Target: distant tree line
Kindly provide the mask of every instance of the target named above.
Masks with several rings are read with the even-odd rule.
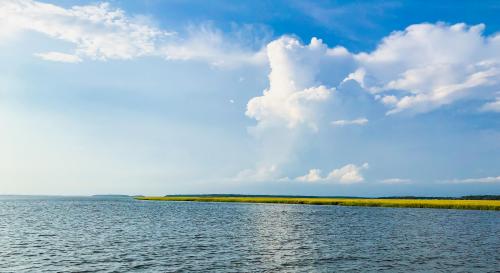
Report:
[[[270,197],[281,198],[279,197],[288,198],[292,197],[299,198],[347,198],[351,199],[356,198],[367,198],[367,197],[343,196],[314,196],[292,195],[256,195],[234,194],[198,194],[188,195],[176,194],[174,195],[165,195],[165,197],[185,196],[202,197]],[[438,197],[434,196],[430,197],[420,196],[401,196],[379,197],[368,197],[370,199],[424,199],[459,200],[500,200],[500,195],[467,195],[460,197]]]
[[[432,196],[434,197],[413,196],[399,196],[383,197],[379,197],[379,199],[438,199],[443,200],[441,199],[448,200],[500,200],[500,195],[466,195],[468,196],[456,197],[438,197]]]
[[[466,200],[500,200],[500,195],[467,195],[469,196],[465,196],[461,197],[461,199]]]

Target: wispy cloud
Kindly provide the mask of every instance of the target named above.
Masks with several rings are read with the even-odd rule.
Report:
[[[217,66],[229,66],[241,63],[265,63],[265,57],[260,51],[250,50],[241,45],[236,41],[231,41],[220,31],[209,24],[188,27],[183,33],[159,28],[141,16],[131,16],[121,9],[114,8],[108,3],[78,6],[66,8],[51,4],[30,0],[5,0],[0,3],[0,22],[2,32],[13,33],[23,31],[34,31],[55,39],[67,42],[74,45],[74,52],[69,53],[53,52],[41,53],[35,55],[45,60],[76,63],[85,59],[98,60],[131,59],[143,56],[154,56],[172,60],[201,60]],[[245,32],[250,30],[244,27]]]
[[[497,97],[495,101],[489,102],[483,105],[480,109],[480,111],[487,112],[500,112],[500,97]]]
[[[397,178],[390,178],[386,179],[380,180],[380,183],[383,184],[392,184],[390,185],[397,184],[410,184],[413,182],[409,179]]]
[[[128,59],[140,56],[154,54],[156,50],[156,43],[165,37],[174,35],[173,32],[164,31],[127,16],[123,10],[112,8],[109,4],[105,3],[95,5],[77,6],[67,9],[56,5],[28,0],[13,1],[7,0],[0,4],[0,19],[2,23],[7,22],[15,30],[21,31],[26,30],[42,33],[52,38],[68,42],[75,45],[75,55],[92,59]]]
[[[59,52],[47,52],[45,53],[36,53],[35,56],[39,57],[44,60],[51,61],[69,63],[78,63],[82,61],[80,57],[76,55],[63,53]]]
[[[334,126],[338,126],[340,127],[350,125],[361,125],[359,126],[365,125],[368,123],[368,119],[364,118],[357,118],[359,119],[349,120],[336,120],[331,122],[332,125]]]
[[[446,180],[442,181],[443,183],[456,184],[491,184],[500,183],[500,176],[495,176],[497,177],[490,177],[474,178],[458,179]]]

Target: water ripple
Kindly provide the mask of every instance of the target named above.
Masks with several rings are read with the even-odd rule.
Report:
[[[221,272],[404,272],[408,271],[431,272],[496,272],[500,266],[500,213],[492,211],[437,210],[293,205],[171,202],[151,202],[126,199],[67,198],[0,198],[0,272]]]

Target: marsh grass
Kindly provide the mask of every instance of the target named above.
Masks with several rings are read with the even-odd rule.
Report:
[[[462,209],[477,210],[500,210],[500,200],[451,200],[429,199],[379,199],[357,198],[333,198],[311,197],[304,198],[300,197],[248,197],[240,196],[236,197],[212,196],[168,196],[162,197],[142,196],[134,198],[138,200],[163,201],[183,201],[206,202],[232,202],[255,203],[272,203],[295,204],[326,205],[355,206],[382,207],[397,207],[420,208]]]

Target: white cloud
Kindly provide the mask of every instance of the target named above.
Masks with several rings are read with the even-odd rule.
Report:
[[[351,184],[360,182],[365,181],[361,171],[369,167],[368,163],[365,163],[360,166],[353,164],[348,164],[338,169],[333,170],[325,177],[321,177],[321,169],[311,169],[306,175],[297,177],[295,180],[299,181],[308,182],[329,182],[343,184]]]
[[[447,25],[442,23],[436,24],[418,24],[409,26],[403,31],[394,32],[382,40],[377,49],[369,53],[360,53],[355,56],[360,68],[355,73],[350,75],[346,80],[352,79],[357,81],[370,92],[381,95],[376,96],[385,104],[393,108],[387,114],[392,114],[403,111],[420,112],[426,112],[463,99],[490,99],[495,91],[500,87],[500,35],[496,34],[487,37],[483,35],[484,25],[468,26],[464,24]]]
[[[285,182],[295,181],[304,182],[334,183],[341,184],[349,184],[358,183],[364,181],[363,170],[370,168],[367,162],[361,165],[349,164],[337,169],[334,169],[325,176],[322,176],[322,171],[319,169],[310,169],[307,174],[292,179],[287,176],[283,176],[277,165],[260,165],[253,169],[246,169],[240,172],[235,177],[228,179],[231,181],[256,182],[274,182],[278,181]]]
[[[444,181],[445,183],[456,184],[477,184],[475,183],[482,184],[489,184],[500,183],[500,176],[495,176],[497,177],[489,177],[477,178],[457,179],[448,180]]]
[[[361,125],[359,126],[365,125],[368,123],[368,119],[364,118],[357,118],[359,119],[349,120],[338,120],[332,121],[332,125],[335,126],[339,126],[356,125]]]
[[[384,179],[380,181],[380,183],[385,184],[409,184],[413,182],[409,179],[397,178],[387,178],[389,179]]]
[[[319,39],[313,38],[308,46],[291,37],[283,37],[269,43],[265,50],[256,49],[255,43],[249,46],[245,44],[245,34],[237,33],[232,37],[209,24],[189,27],[180,33],[159,28],[143,16],[132,16],[106,3],[77,6],[66,8],[51,4],[30,0],[2,0],[0,4],[0,40],[22,31],[32,31],[74,45],[72,52],[62,53],[56,51],[34,54],[45,60],[75,63],[87,59],[100,60],[137,58],[143,56],[154,56],[172,60],[200,60],[216,66],[233,66],[239,64],[263,64],[269,61],[271,67],[270,84],[262,96],[251,99],[248,104],[246,114],[258,121],[260,128],[284,123],[289,129],[304,124],[317,129],[317,117],[322,111],[316,109],[320,102],[327,100],[337,84],[351,80],[359,82],[361,86],[376,95],[377,99],[389,107],[388,115],[404,111],[425,112],[465,99],[493,100],[500,86],[500,34],[483,35],[484,24],[469,26],[465,24],[448,25],[443,23],[411,25],[403,31],[397,31],[384,38],[375,51],[355,54],[340,46],[329,48]],[[479,110],[486,111],[499,111],[498,101],[489,101]],[[242,31],[251,36],[258,36],[251,26],[242,26]],[[337,75],[344,75],[337,83]]]
[[[352,80],[357,81],[377,99],[390,108],[387,114],[393,114],[404,111],[415,113],[431,111],[442,106],[466,99],[490,100],[494,98],[495,93],[500,87],[500,35],[483,36],[484,25],[468,26],[464,24],[449,25],[442,23],[436,24],[417,24],[409,26],[403,31],[394,32],[382,40],[377,49],[371,52],[352,54],[342,47],[328,48],[320,39],[312,38],[310,45],[303,45],[297,39],[290,37],[282,37],[268,44],[267,53],[271,69],[269,77],[270,84],[263,95],[250,100],[247,107],[246,115],[257,120],[260,128],[282,125],[292,128],[304,124],[316,130],[318,117],[323,113],[319,103],[328,100],[337,85]],[[330,81],[330,87],[324,83],[326,72],[346,75],[338,81]],[[481,110],[496,111],[497,102],[488,102]],[[352,124],[347,121],[339,121],[333,125],[343,125]],[[365,121],[357,120],[353,124],[363,125]],[[344,60],[328,64],[325,60]]]
[[[282,37],[272,42],[267,45],[267,55],[269,60],[271,71],[269,75],[269,88],[265,90],[262,96],[253,98],[248,102],[246,115],[258,121],[258,127],[263,128],[278,125],[284,125],[289,128],[293,128],[303,124],[305,124],[312,128],[316,128],[316,108],[320,102],[327,100],[334,89],[326,87],[317,81],[317,75],[320,60],[327,55],[327,46],[314,37],[309,45],[302,45],[297,39],[290,37]]]
[[[35,54],[45,60],[60,61],[68,60],[69,55],[73,55],[73,60],[89,58],[94,60],[129,59],[145,56],[155,56],[173,60],[202,60],[218,66],[228,66],[240,63],[250,63],[259,64],[265,62],[265,55],[259,51],[247,50],[236,41],[232,42],[215,28],[208,25],[202,25],[198,27],[189,27],[186,33],[181,34],[171,31],[166,31],[155,26],[144,16],[129,16],[122,9],[112,8],[107,2],[93,5],[75,6],[67,9],[56,5],[30,0],[5,0],[0,2],[0,29],[2,33],[0,37],[10,36],[21,31],[34,31],[55,39],[70,43],[75,47],[73,53],[63,57],[62,52],[57,56],[53,53]]]
[[[304,107],[305,102],[290,101],[291,96],[306,89],[315,90],[322,87],[324,95],[318,96],[316,102],[328,99],[325,93],[332,93],[335,86],[352,80],[357,82],[377,99],[390,108],[387,114],[393,114],[404,111],[414,113],[427,112],[460,100],[491,100],[495,98],[495,92],[500,89],[500,33],[487,36],[483,35],[484,24],[469,26],[465,24],[448,25],[443,23],[431,24],[425,23],[408,26],[404,31],[397,31],[384,38],[374,51],[355,54],[350,53],[343,47],[328,48],[321,40],[314,38],[309,45],[303,45],[292,37],[283,37],[270,43],[266,49],[271,67],[270,84],[263,96],[254,98],[248,104],[247,115],[258,120],[260,127],[282,121],[291,129],[299,124],[308,124],[315,129],[315,116],[321,115],[319,111],[313,111],[317,106]],[[326,73],[339,74],[338,70],[346,74],[339,82],[332,81],[333,87],[327,88],[324,83]],[[498,101],[491,101],[483,106],[482,111],[498,111]],[[324,60],[342,58],[343,62],[339,62],[328,65]]]
[[[44,60],[52,61],[57,62],[74,63],[78,63],[82,61],[81,58],[75,55],[58,52],[47,52],[45,53],[36,53],[35,55],[39,57]]]

